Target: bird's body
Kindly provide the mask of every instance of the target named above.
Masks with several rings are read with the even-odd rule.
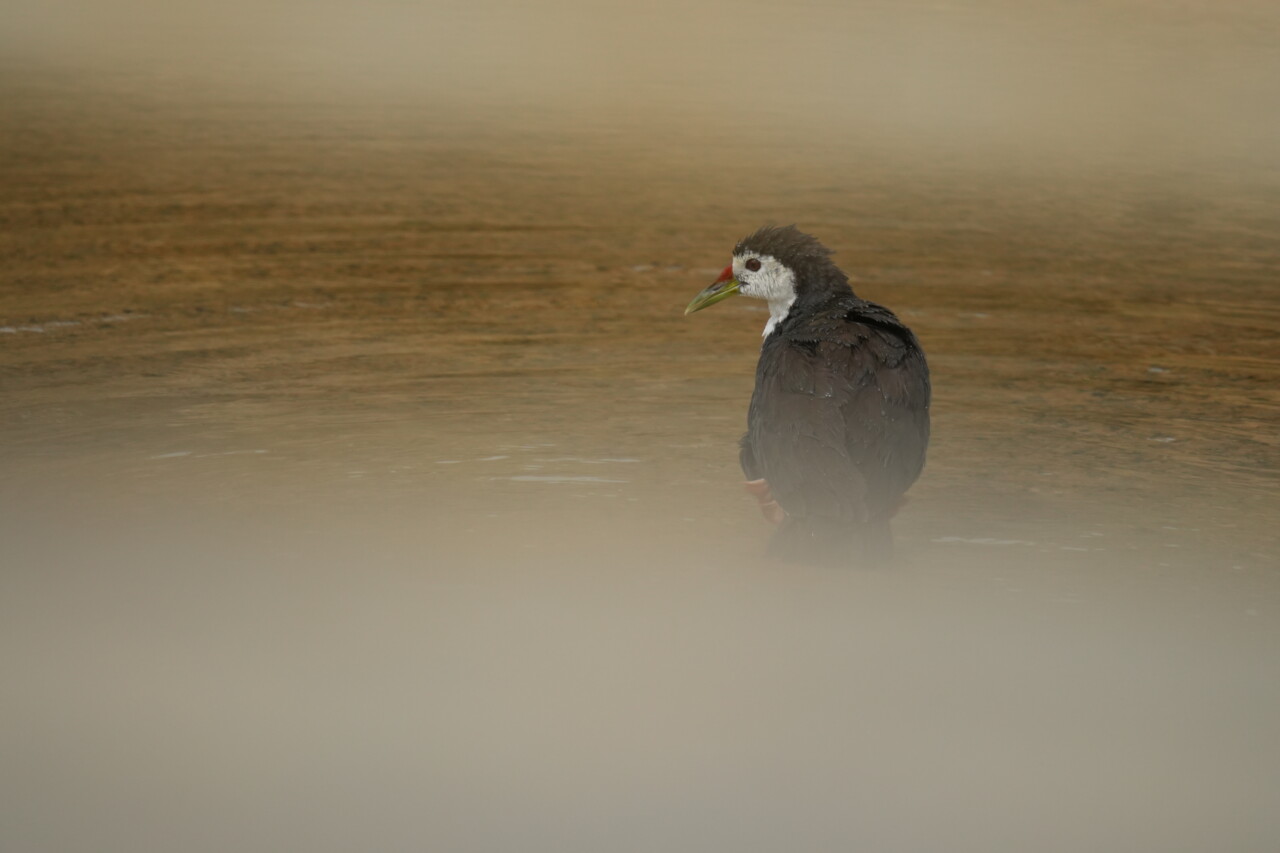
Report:
[[[739,458],[748,481],[766,484],[753,489],[766,507],[776,500],[772,518],[781,522],[771,549],[781,557],[809,562],[877,562],[887,557],[891,547],[888,523],[923,467],[929,432],[930,381],[924,354],[914,334],[888,309],[855,296],[844,276],[818,241],[792,228],[763,228],[737,245],[732,266],[690,306],[693,311],[721,298],[723,281],[736,282],[739,292],[768,300],[771,314],[763,342]]]

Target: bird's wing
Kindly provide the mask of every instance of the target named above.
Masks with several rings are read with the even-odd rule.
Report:
[[[845,427],[845,445],[851,459],[867,481],[869,510],[873,516],[896,510],[902,496],[919,475],[923,467],[929,436],[930,383],[924,355],[913,335],[895,321],[894,326],[869,325],[867,337],[856,346],[843,345],[851,370],[843,375],[860,377],[850,381],[848,391],[841,395]]]
[[[833,516],[861,522],[891,512],[922,469],[928,437],[929,380],[924,356],[913,335],[887,309],[871,306],[828,314],[811,333],[801,332],[766,349],[757,378],[757,391],[749,418],[749,445],[759,468],[781,506],[791,514]]]

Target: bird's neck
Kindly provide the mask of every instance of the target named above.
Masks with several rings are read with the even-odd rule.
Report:
[[[762,337],[767,338],[788,315],[795,300],[795,294],[791,293],[782,298],[769,300],[767,304],[770,312],[770,317],[763,331]]]

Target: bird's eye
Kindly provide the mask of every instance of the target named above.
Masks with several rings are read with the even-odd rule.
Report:
[[[759,259],[755,258],[750,258],[745,263],[746,270],[757,271],[761,268],[761,263]]]

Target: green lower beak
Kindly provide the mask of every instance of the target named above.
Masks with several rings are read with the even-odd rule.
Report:
[[[696,312],[737,294],[739,290],[739,282],[733,278],[710,285],[702,291],[690,302],[685,311],[686,315]]]

